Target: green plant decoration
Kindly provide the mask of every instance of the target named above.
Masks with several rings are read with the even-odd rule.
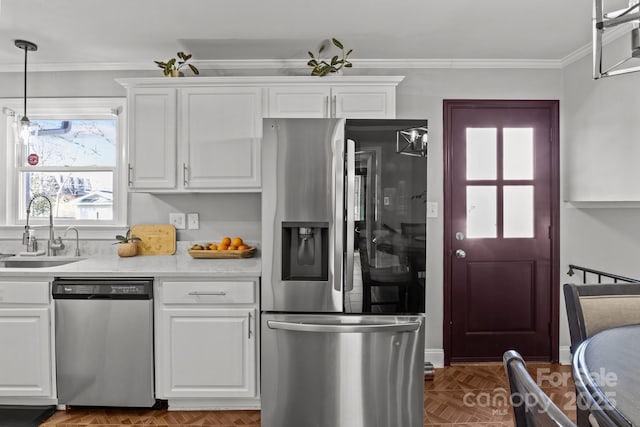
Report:
[[[197,67],[192,64],[187,63],[192,56],[191,54],[187,54],[183,52],[177,52],[177,58],[172,58],[165,62],[159,61],[154,61],[159,68],[163,69],[164,75],[169,76],[175,77],[183,75],[181,69],[186,66],[188,66],[195,76],[200,74],[200,73]]]
[[[128,229],[125,235],[116,235],[115,237],[117,241],[113,244],[133,243],[137,241],[141,241],[141,239],[131,234],[131,230],[129,229]]]
[[[329,60],[320,59],[320,54],[328,47],[325,41],[318,50],[318,54],[317,58],[310,50],[308,53],[311,58],[306,65],[313,67],[311,74],[313,76],[325,76],[331,73],[335,73],[344,68],[352,68],[352,64],[348,59],[349,55],[352,53],[353,49],[348,50],[345,54],[345,49],[342,43],[337,38],[332,38],[331,43],[341,51],[341,55],[335,55]]]

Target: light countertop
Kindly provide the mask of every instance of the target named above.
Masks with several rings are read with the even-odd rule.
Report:
[[[115,255],[83,257],[78,261],[59,266],[39,268],[0,268],[0,278],[13,276],[28,277],[44,276],[65,277],[89,277],[93,276],[102,277],[106,276],[113,277],[200,277],[204,276],[227,277],[259,277],[261,273],[261,266],[260,251],[254,257],[239,259],[194,259],[188,253],[178,252],[174,255],[151,255],[122,258]],[[56,259],[56,257],[38,257],[38,259]],[[71,259],[68,257],[60,257],[59,259]]]

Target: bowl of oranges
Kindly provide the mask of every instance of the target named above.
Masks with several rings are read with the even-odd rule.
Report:
[[[231,238],[229,237],[223,237],[219,243],[215,242],[210,242],[202,244],[198,243],[192,245],[188,251],[189,254],[194,258],[227,258],[245,258],[252,257],[255,253],[256,248],[245,243],[242,238],[238,237]]]

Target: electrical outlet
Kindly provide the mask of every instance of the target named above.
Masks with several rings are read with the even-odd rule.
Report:
[[[197,213],[190,213],[188,214],[187,215],[187,223],[188,229],[199,229],[199,214]]]
[[[169,216],[169,220],[170,224],[174,225],[176,229],[185,229],[186,218],[184,213],[170,213]]]

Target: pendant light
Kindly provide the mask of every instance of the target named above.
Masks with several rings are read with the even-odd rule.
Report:
[[[640,71],[640,66],[637,61],[640,57],[640,0],[628,0],[628,7],[618,10],[612,11],[605,13],[604,3],[608,0],[593,0],[593,23],[592,27],[593,41],[593,78],[596,79]],[[613,65],[604,66],[603,55],[606,52],[604,40],[604,36],[612,33],[606,33],[607,30],[620,29],[624,26],[631,29],[631,45],[630,53]],[[620,59],[619,55],[611,57],[611,59]]]
[[[29,51],[37,51],[37,45],[31,42],[23,40],[15,40],[15,46],[19,48],[24,50],[24,105],[23,116],[20,121],[20,134],[24,144],[28,141],[30,129],[30,122],[27,116],[27,55]]]

